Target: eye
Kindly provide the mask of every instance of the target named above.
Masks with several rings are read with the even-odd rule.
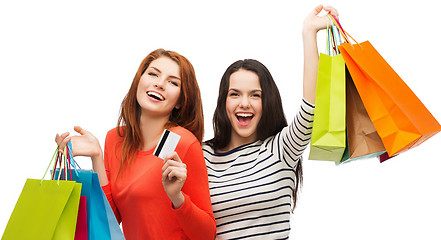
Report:
[[[235,92],[231,92],[227,95],[231,97],[239,96],[239,94]]]
[[[148,75],[151,76],[157,77],[158,75],[157,74],[153,72],[149,72]]]
[[[261,98],[261,94],[259,93],[255,93],[251,95],[253,98]]]
[[[172,80],[169,80],[168,82],[175,86],[179,86],[178,83]]]

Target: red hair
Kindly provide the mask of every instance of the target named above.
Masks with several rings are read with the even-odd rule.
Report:
[[[183,56],[175,52],[162,49],[157,49],[144,58],[140,65],[129,90],[122,102],[120,114],[118,119],[117,130],[118,134],[123,138],[121,149],[121,158],[120,173],[125,163],[129,163],[135,156],[137,152],[141,147],[143,143],[140,128],[140,118],[141,108],[137,101],[137,90],[141,76],[153,61],[161,57],[167,57],[174,61],[178,64],[180,69],[181,91],[179,102],[180,108],[172,110],[169,120],[165,127],[166,128],[177,126],[182,126],[194,134],[201,144],[202,141],[204,128],[204,123],[201,96],[194,69],[191,63]]]

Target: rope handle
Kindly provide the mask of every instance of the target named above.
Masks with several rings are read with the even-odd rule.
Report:
[[[328,14],[328,15],[332,20],[334,24],[337,28],[345,40],[345,42],[351,44],[349,40],[348,36],[358,45],[360,44],[348,33],[344,30],[339,21],[335,16],[329,13]]]
[[[327,39],[326,54],[332,56],[330,55],[334,56],[340,54],[338,47],[341,43],[343,43],[341,35],[335,24],[329,15],[328,16],[331,27],[328,23],[327,25]]]
[[[51,176],[51,180],[55,180],[56,177],[58,186],[60,180],[67,180],[68,174],[70,177],[70,181],[72,181],[72,167],[74,168],[74,172],[78,178],[79,175],[77,167],[81,169],[76,161],[74,160],[72,152],[72,144],[69,140],[62,153],[60,150],[58,145],[55,151],[43,176],[41,179],[40,184],[41,185],[55,158],[55,162],[53,165],[53,171]],[[54,176],[57,168],[57,164],[59,165],[59,169],[58,176]],[[69,174],[68,173],[69,170]]]

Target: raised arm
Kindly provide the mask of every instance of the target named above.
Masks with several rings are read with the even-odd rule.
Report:
[[[302,31],[304,51],[304,64],[303,87],[303,98],[308,102],[315,105],[315,97],[318,67],[319,58],[317,46],[317,32],[322,29],[325,29],[329,21],[328,17],[326,15],[322,16],[317,15],[323,10],[328,12],[337,17],[338,17],[338,13],[336,9],[330,6],[324,7],[321,5],[319,5],[305,18]]]
[[[299,111],[289,126],[266,143],[273,153],[279,155],[279,158],[284,160],[289,167],[295,168],[304,151],[307,147],[310,140],[314,115],[314,110],[316,86],[318,71],[318,64],[319,58],[317,46],[317,32],[322,29],[326,29],[329,20],[327,15],[317,16],[323,9],[335,16],[339,16],[337,12],[333,7],[324,7],[321,5],[318,6],[305,18],[302,32],[304,47],[304,63],[303,86],[303,95],[304,101],[302,101]]]

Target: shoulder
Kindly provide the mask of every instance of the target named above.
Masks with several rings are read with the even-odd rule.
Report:
[[[202,149],[205,151],[207,151],[211,153],[214,153],[215,152],[214,149],[209,143],[205,142],[202,144]]]
[[[177,152],[180,152],[185,154],[188,150],[196,147],[197,148],[201,149],[200,143],[199,142],[195,136],[188,130],[180,126],[178,126],[171,129],[169,130],[179,135],[180,137],[177,148],[176,149]]]
[[[216,156],[216,152],[213,147],[209,144],[205,142],[202,145],[202,149],[204,157],[207,159],[211,159]]]
[[[120,128],[120,130],[116,127],[108,131],[106,136],[105,143],[106,148],[108,147],[115,146],[116,143],[124,141],[122,135],[121,137],[119,131],[121,131],[121,135],[122,134],[123,128]]]
[[[114,128],[110,130],[107,133],[106,137],[106,141],[111,140],[115,140],[123,138],[120,136],[118,128]],[[121,130],[121,134],[123,130],[123,129],[122,127]]]
[[[187,143],[191,144],[194,142],[198,142],[197,138],[188,130],[180,126],[178,126],[171,129],[169,130],[177,134],[181,137],[179,143],[179,144],[183,144]]]

